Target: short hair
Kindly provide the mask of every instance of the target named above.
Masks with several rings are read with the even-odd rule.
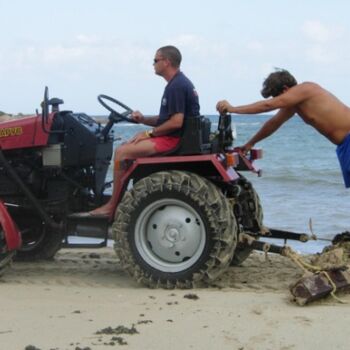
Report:
[[[180,67],[182,56],[179,50],[175,46],[167,45],[169,46],[165,46],[158,49],[158,51],[164,58],[168,59],[173,67],[178,68]]]
[[[286,70],[282,69],[278,69],[267,77],[263,83],[263,87],[261,91],[262,96],[265,98],[271,97],[269,96],[275,97],[281,94],[286,87],[292,87],[298,84],[297,82],[293,75],[292,75]]]

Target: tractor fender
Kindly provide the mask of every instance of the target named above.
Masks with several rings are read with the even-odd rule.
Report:
[[[116,208],[121,199],[130,179],[139,179],[161,171],[178,170],[195,173],[200,176],[207,177],[212,176],[219,177],[225,182],[230,182],[239,178],[239,175],[232,166],[227,166],[225,157],[219,154],[205,154],[207,155],[173,156],[159,156],[139,158],[135,160],[126,160],[116,163],[115,166],[122,170],[121,181],[121,185],[117,191],[112,207]],[[108,220],[113,221],[115,209],[110,216]],[[234,157],[234,162],[238,163],[238,158]]]
[[[2,227],[2,229],[4,233],[8,251],[17,250],[15,249],[21,248],[20,247],[22,243],[21,236],[19,231],[3,202],[0,199],[0,223]]]
[[[220,176],[226,183],[240,178],[238,174],[233,167],[225,165],[226,160],[224,156],[217,154],[209,154],[207,155],[179,156],[163,157],[153,157],[139,158],[133,162],[130,167],[128,167],[123,176],[123,180],[136,176],[137,177],[142,177],[150,175],[150,173],[167,170],[180,170],[194,172],[204,177],[211,176]],[[238,162],[238,156],[236,161],[236,157],[234,162]]]

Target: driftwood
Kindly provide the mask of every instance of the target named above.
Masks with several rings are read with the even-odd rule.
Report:
[[[334,269],[336,270],[327,270],[304,277],[298,280],[295,284],[290,287],[291,294],[292,294],[296,303],[300,305],[304,305],[310,302],[324,297],[330,294],[334,295],[335,291],[350,290],[350,274],[349,270]]]
[[[305,275],[289,288],[293,296],[295,301],[300,305],[304,305],[310,302],[324,297],[330,294],[336,299],[340,301],[335,295],[335,291],[350,291],[350,271],[349,266],[350,246],[349,237],[343,233],[338,241],[333,243],[333,245],[326,247],[322,253],[314,256],[310,263],[301,262],[301,258],[292,252],[287,255],[301,267],[303,268]]]

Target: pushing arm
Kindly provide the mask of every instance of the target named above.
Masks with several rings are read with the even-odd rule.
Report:
[[[266,121],[260,129],[245,145],[240,148],[245,152],[249,151],[256,143],[266,138],[272,134],[283,124],[294,115],[295,112],[294,109],[281,109],[275,116]]]
[[[251,114],[256,114],[268,112],[278,109],[287,109],[296,107],[300,103],[309,97],[311,92],[310,87],[304,84],[300,84],[289,89],[286,86],[285,92],[278,96],[246,105],[236,106],[231,105],[228,101],[224,100],[219,101],[216,106],[217,110],[221,113]]]

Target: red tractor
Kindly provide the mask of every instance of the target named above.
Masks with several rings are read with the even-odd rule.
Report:
[[[0,238],[0,269],[7,264],[15,251],[17,260],[51,259],[61,247],[101,247],[107,245],[110,227],[115,241],[115,249],[123,267],[137,280],[151,287],[159,286],[167,288],[179,287],[188,288],[198,281],[211,282],[231,264],[239,264],[247,258],[253,248],[259,249],[259,240],[250,246],[239,239],[244,232],[256,238],[263,234],[262,220],[263,216],[259,198],[249,181],[238,172],[246,170],[258,173],[252,161],[260,156],[259,150],[252,151],[248,157],[232,147],[231,115],[220,116],[217,130],[212,133],[210,120],[204,117],[188,118],[184,126],[180,146],[166,154],[123,162],[122,188],[115,203],[115,214],[109,218],[89,217],[83,218],[73,215],[78,212],[91,210],[105,203],[109,197],[106,193],[106,176],[113,153],[113,126],[121,122],[134,122],[130,118],[131,109],[113,98],[103,95],[98,96],[98,100],[110,113],[105,127],[86,114],[60,110],[59,106],[64,102],[57,98],[49,99],[46,87],[41,114],[0,123],[0,223],[2,228]],[[69,244],[67,237],[76,236],[100,238],[101,242],[97,244]],[[117,105],[120,112],[110,106],[111,102]]]

